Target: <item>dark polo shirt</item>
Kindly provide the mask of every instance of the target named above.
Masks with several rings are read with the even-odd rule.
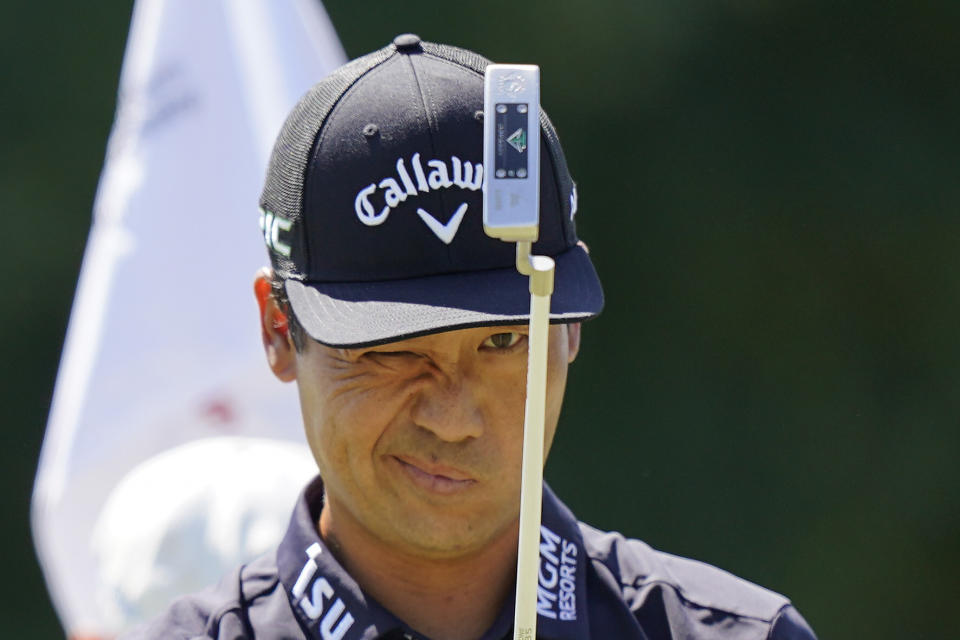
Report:
[[[653,550],[643,542],[600,531],[578,521],[547,486],[543,498],[538,599],[538,637],[547,640],[625,639],[668,640],[810,640],[816,637],[788,599],[709,565]],[[373,640],[378,639],[427,640],[364,593],[320,539],[315,526],[322,506],[323,486],[318,477],[302,493],[279,549],[231,572],[216,587],[176,600],[160,618],[123,636],[124,640],[147,639]],[[511,639],[514,605],[508,601],[482,640]]]

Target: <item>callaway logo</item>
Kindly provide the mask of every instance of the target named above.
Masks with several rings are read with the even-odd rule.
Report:
[[[355,212],[360,221],[369,226],[375,226],[383,223],[393,209],[410,197],[415,197],[422,193],[454,187],[475,191],[481,188],[483,179],[483,166],[451,156],[449,164],[437,159],[428,160],[425,167],[421,162],[420,154],[416,153],[410,159],[409,170],[403,158],[399,158],[396,163],[396,176],[386,177],[376,183],[372,183],[360,190],[355,197]],[[446,244],[450,244],[454,238],[467,209],[467,203],[462,203],[447,223],[442,225],[432,214],[422,208],[417,208],[417,214],[437,237]],[[382,197],[382,205],[377,206],[370,199]]]

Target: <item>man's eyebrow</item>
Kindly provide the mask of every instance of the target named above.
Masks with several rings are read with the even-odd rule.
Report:
[[[368,352],[374,354],[386,355],[409,354],[416,355],[416,351],[412,349],[406,349],[399,348],[395,349],[379,349]]]
[[[416,349],[406,345],[401,345],[394,343],[388,343],[386,344],[360,348],[348,348],[338,349],[344,359],[355,360],[368,355],[379,355],[388,356],[400,354],[416,354]]]

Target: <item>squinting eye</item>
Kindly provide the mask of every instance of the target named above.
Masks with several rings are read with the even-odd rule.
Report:
[[[494,334],[487,338],[483,343],[484,347],[495,349],[508,349],[518,344],[523,337],[523,335],[517,332],[504,332]]]

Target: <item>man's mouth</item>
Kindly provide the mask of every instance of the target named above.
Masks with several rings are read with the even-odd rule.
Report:
[[[399,468],[415,485],[430,492],[442,494],[453,494],[468,489],[478,482],[467,473],[458,469],[444,465],[433,464],[405,455],[395,455],[389,457],[396,462]]]

